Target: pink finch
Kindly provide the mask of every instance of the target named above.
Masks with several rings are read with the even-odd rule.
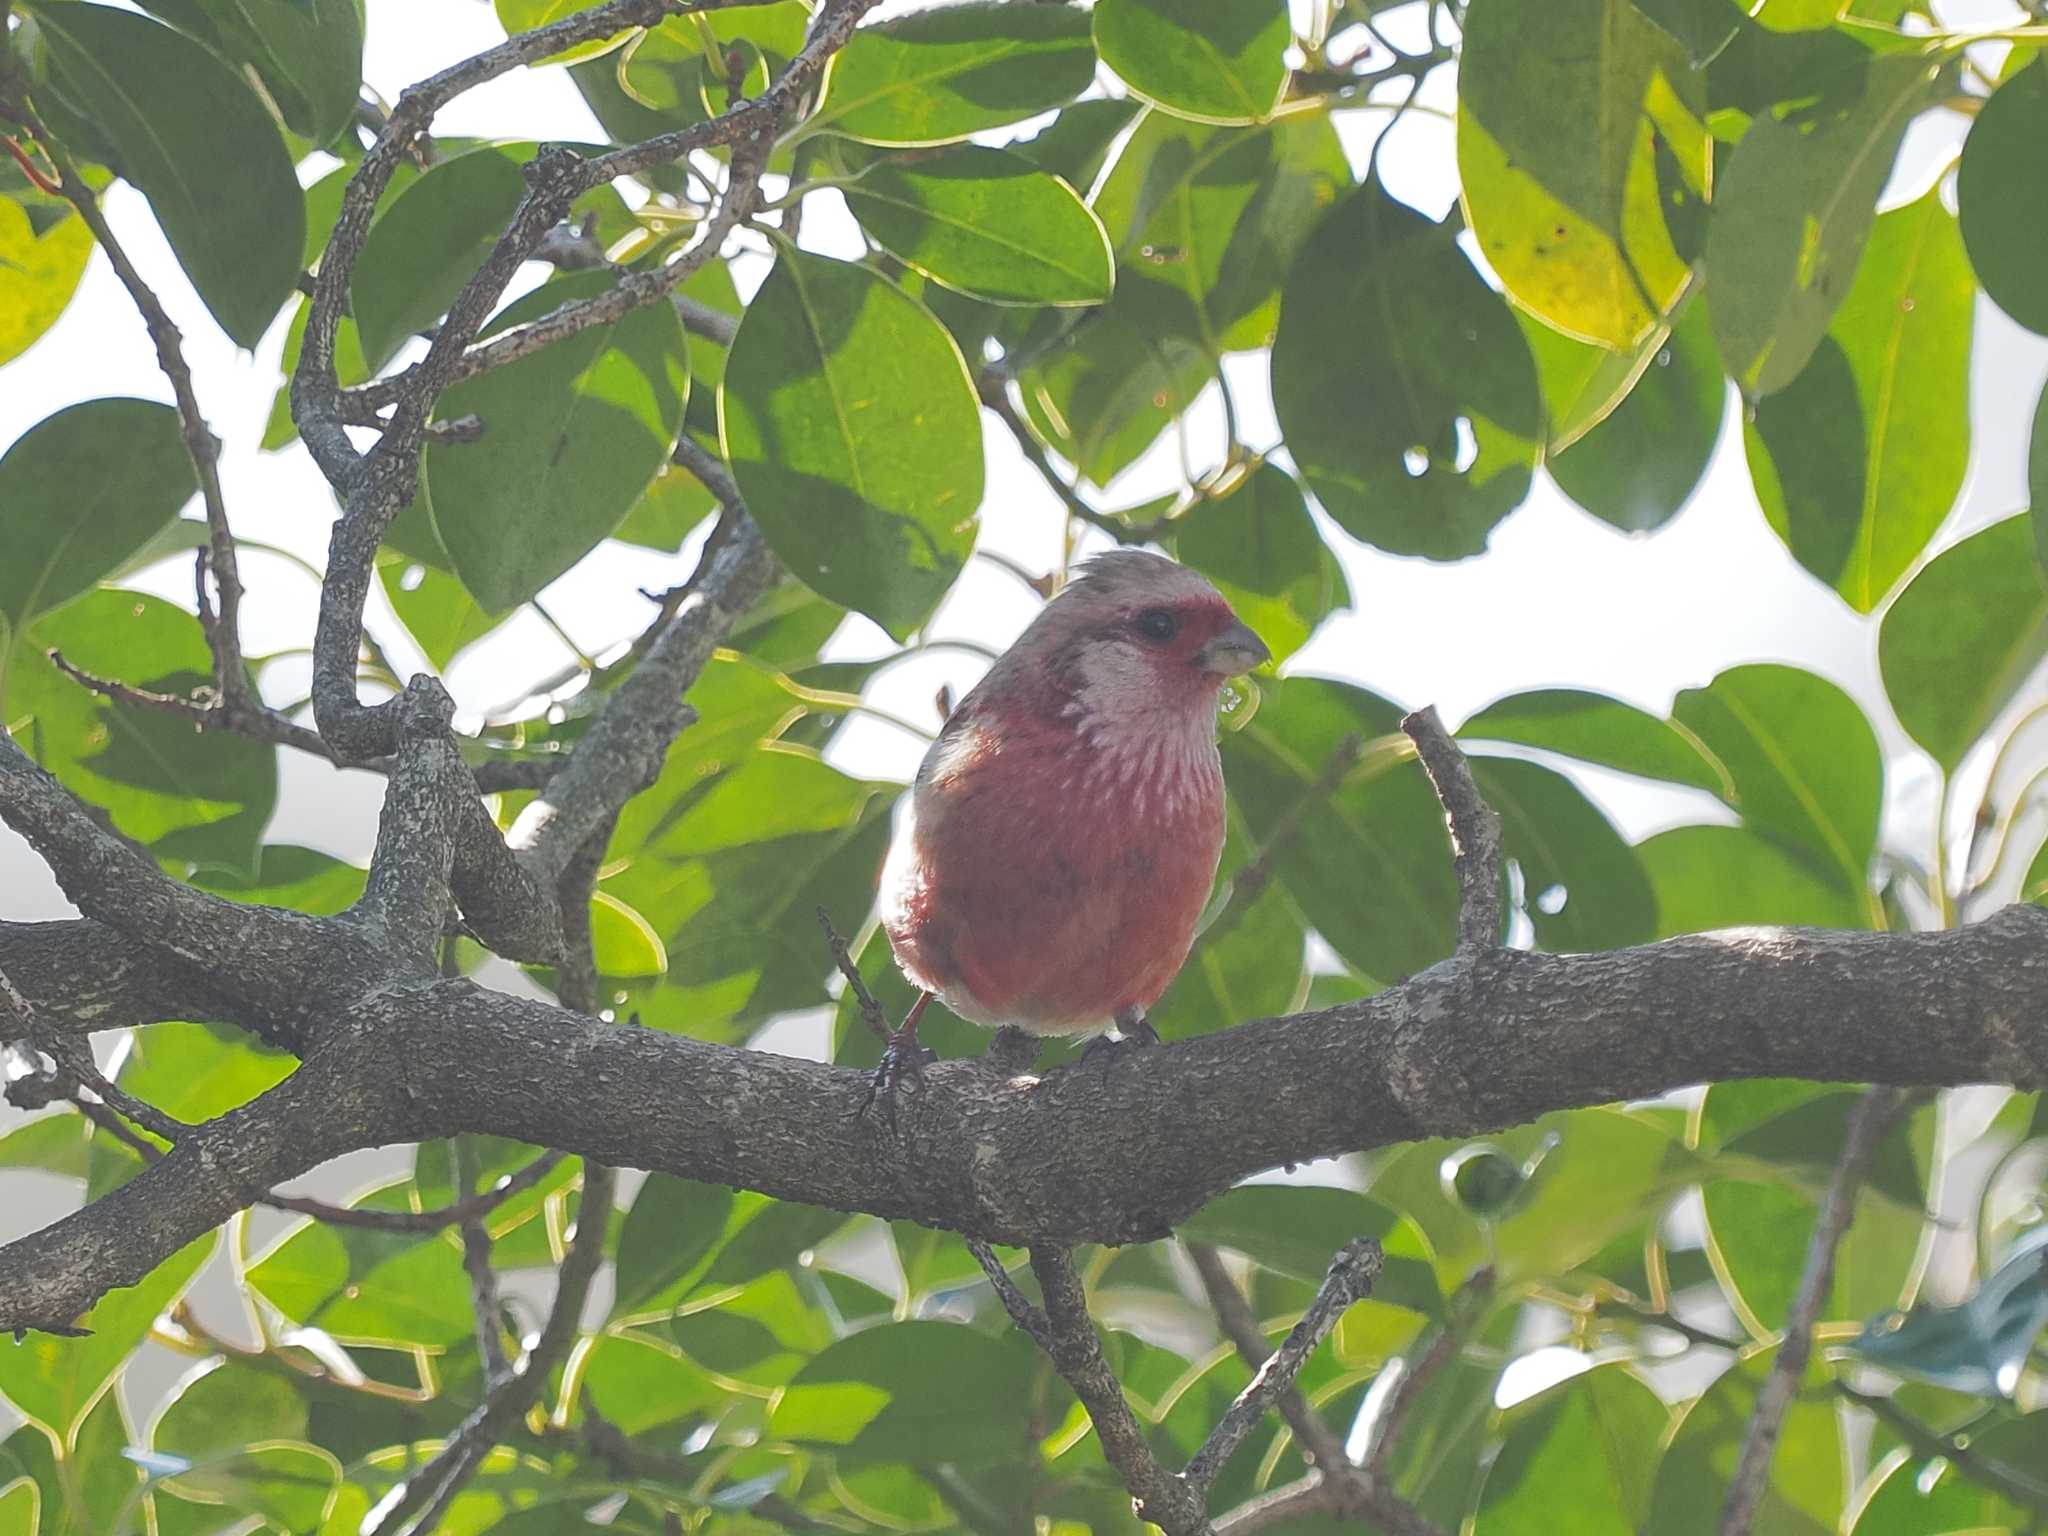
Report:
[[[881,1091],[922,1070],[915,1023],[933,995],[968,1021],[1046,1036],[1095,1033],[1114,1022],[1127,1037],[1156,1038],[1144,1017],[1186,958],[1217,869],[1225,832],[1224,788],[1215,730],[1221,684],[1270,658],[1268,649],[1203,576],[1162,556],[1124,549],[1095,558],[1049,604],[958,706],[922,763],[883,874],[882,920],[899,965],[920,993],[876,1077]]]

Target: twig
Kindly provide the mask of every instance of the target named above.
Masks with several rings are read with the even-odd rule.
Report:
[[[981,1238],[964,1237],[965,1245],[980,1266],[1011,1319],[1049,1356],[1054,1353],[1051,1326],[1044,1311],[1025,1297],[989,1244]]]
[[[363,1521],[363,1536],[424,1536],[490,1451],[533,1405],[578,1336],[582,1309],[601,1263],[616,1179],[611,1167],[587,1162],[574,1239],[560,1269],[556,1295],[540,1336],[514,1372],[486,1394],[484,1401],[463,1420],[424,1468],[401,1484]]]
[[[1256,1369],[1252,1378],[1190,1461],[1182,1477],[1199,1493],[1204,1493],[1277,1396],[1285,1393],[1302,1402],[1292,1385],[1305,1364],[1349,1306],[1368,1296],[1384,1262],[1380,1245],[1371,1238],[1355,1238],[1336,1254],[1318,1292],[1284,1341]],[[1331,1470],[1342,1463],[1341,1452]]]
[[[1248,1366],[1257,1372],[1273,1354],[1257,1318],[1227,1270],[1220,1252],[1211,1244],[1188,1241],[1185,1246],[1222,1331]],[[1276,1405],[1308,1459],[1323,1473],[1352,1468],[1340,1437],[1309,1404],[1298,1388],[1290,1384],[1278,1393]]]
[[[1130,523],[1094,507],[1078,489],[1056,471],[1049,456],[1009,398],[1007,376],[995,370],[985,370],[978,379],[978,391],[982,404],[1008,429],[1023,455],[1073,515],[1125,545],[1142,545],[1152,542],[1163,530],[1169,520],[1162,518],[1143,523]]]
[[[1039,1246],[1030,1249],[1030,1261],[1044,1297],[1051,1361],[1085,1406],[1105,1455],[1133,1496],[1135,1512],[1175,1536],[1213,1536],[1199,1492],[1160,1464],[1124,1395],[1123,1388],[1102,1355],[1100,1341],[1086,1308],[1085,1293],[1067,1248]]]
[[[1813,1329],[1830,1290],[1838,1247],[1855,1215],[1855,1198],[1871,1158],[1905,1109],[1908,1097],[1892,1087],[1869,1088],[1850,1114],[1844,1143],[1823,1199],[1798,1288],[1788,1312],[1783,1339],[1771,1370],[1759,1392],[1720,1522],[1721,1536],[1747,1536],[1760,1504],[1784,1419],[1797,1392],[1811,1353]]]
[[[890,1031],[881,1005],[868,988],[850,954],[847,943],[835,929],[827,909],[822,905],[817,908],[817,917],[826,937],[835,964],[857,1000],[861,1017],[871,1032],[886,1044],[890,1038]]]
[[[1214,1522],[1215,1536],[1249,1536],[1311,1515],[1340,1512],[1336,1487],[1318,1471],[1250,1500]]]
[[[468,1194],[448,1205],[417,1212],[342,1207],[308,1197],[282,1195],[273,1190],[259,1201],[273,1208],[302,1214],[329,1224],[389,1232],[421,1234],[438,1231],[450,1225],[480,1220],[515,1196],[541,1183],[561,1162],[566,1154],[551,1149],[496,1183],[489,1191]]]
[[[239,609],[242,593],[236,553],[218,473],[218,444],[208,428],[198,402],[192,374],[183,353],[181,333],[103,218],[97,199],[60,143],[54,142],[32,112],[24,120],[60,175],[59,193],[76,209],[138,311],[156,350],[158,365],[172,388],[184,446],[201,493],[210,538],[195,567],[199,617],[212,651],[216,686],[224,700],[240,700],[249,691],[239,638]],[[210,568],[215,591],[209,596],[205,577]]]
[[[480,1216],[466,1216],[460,1223],[465,1269],[470,1280],[482,1377],[487,1390],[495,1390],[511,1374],[503,1345],[502,1308],[496,1275],[491,1262],[491,1237]],[[453,1138],[454,1162],[458,1188],[466,1193],[474,1192],[480,1170],[474,1142],[466,1132]]]
[[[1401,722],[1402,729],[1414,742],[1420,759],[1446,815],[1460,890],[1458,951],[1468,956],[1499,947],[1503,931],[1500,818],[1480,793],[1463,753],[1444,727],[1433,705],[1408,714]]]
[[[1450,1315],[1415,1365],[1404,1373],[1373,1425],[1364,1468],[1375,1480],[1386,1483],[1392,1474],[1392,1458],[1408,1413],[1414,1408],[1428,1384],[1456,1353],[1460,1342],[1460,1329]],[[1461,1289],[1461,1296],[1490,1292],[1495,1274],[1489,1266],[1476,1270]]]
[[[1884,1421],[1906,1441],[1918,1458],[1941,1458],[1951,1463],[1961,1475],[2023,1506],[2048,1513],[2048,1486],[2025,1478],[2003,1464],[1981,1456],[1955,1434],[1943,1434],[1908,1413],[1888,1396],[1862,1392],[1837,1379],[1834,1384],[1835,1392],[1845,1400],[1857,1404]]]

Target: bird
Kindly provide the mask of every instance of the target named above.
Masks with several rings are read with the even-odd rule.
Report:
[[[1141,1044],[1158,1040],[1147,1015],[1186,959],[1217,872],[1225,835],[1225,790],[1215,728],[1223,683],[1272,659],[1267,646],[1201,573],[1157,553],[1120,548],[1084,562],[948,717],[917,771],[881,874],[881,926],[917,997],[884,1052],[862,1110],[883,1094],[891,1120],[896,1086],[921,1087],[929,1052],[916,1041],[917,1023],[934,996],[966,1021],[1038,1036],[1096,1036],[1115,1025],[1121,1037]]]

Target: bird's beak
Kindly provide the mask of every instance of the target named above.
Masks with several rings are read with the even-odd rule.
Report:
[[[1270,650],[1254,631],[1240,621],[1234,621],[1204,645],[1198,654],[1198,662],[1206,670],[1227,677],[1239,676],[1270,660]]]

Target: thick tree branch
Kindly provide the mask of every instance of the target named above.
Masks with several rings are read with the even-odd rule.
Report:
[[[755,604],[775,578],[778,566],[757,528],[747,519],[715,554],[709,570],[682,602],[579,742],[567,763],[522,813],[510,837],[525,864],[541,882],[550,882],[574,849],[581,846],[630,799],[655,781],[674,737],[696,717],[683,696],[736,623]]]
[[[1870,1161],[1909,1104],[1909,1097],[1893,1087],[1875,1087],[1867,1091],[1849,1117],[1844,1143],[1824,1195],[1799,1284],[1788,1312],[1783,1338],[1771,1369],[1760,1390],[1722,1515],[1721,1536],[1747,1536],[1762,1500],[1784,1419],[1797,1393],[1811,1355],[1813,1329],[1830,1292],[1837,1251],[1854,1217],[1857,1196]]]
[[[66,895],[80,911],[135,942],[205,969],[227,988],[256,979],[282,964],[308,965],[321,946],[317,921],[297,914],[229,901],[171,879],[118,837],[101,827],[56,779],[31,760],[4,730],[0,730],[0,819],[23,836],[48,864]]]
[[[1371,998],[1026,1079],[990,1073],[979,1061],[938,1062],[895,1138],[851,1117],[867,1074],[590,1020],[562,1008],[449,982],[381,986],[327,1027],[294,1079],[325,1084],[309,1138],[267,1096],[199,1134],[237,1142],[246,1180],[203,1169],[179,1147],[187,1185],[148,1211],[177,1181],[146,1185],[170,1160],[102,1202],[0,1251],[0,1327],[66,1320],[275,1185],[344,1150],[472,1130],[845,1210],[901,1217],[1017,1245],[1152,1240],[1241,1178],[1270,1167],[1426,1137],[1478,1135],[1564,1108],[1654,1096],[1697,1082],[1775,1076],[1930,1087],[1985,1082],[2048,1087],[2048,910],[2015,905],[1970,928],[1926,935],[1751,928],[1584,956],[1500,950],[1453,958]],[[7,946],[16,931],[0,927],[0,967],[22,981]]]

